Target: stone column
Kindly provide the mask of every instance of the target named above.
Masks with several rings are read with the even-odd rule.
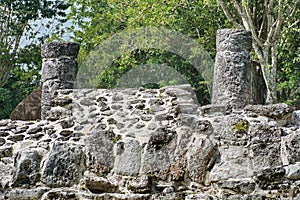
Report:
[[[79,44],[68,42],[52,42],[45,44],[42,48],[41,54],[43,59],[42,68],[42,88],[41,111],[41,118],[46,120],[47,113],[51,108],[51,100],[54,96],[56,90],[61,89],[74,89],[75,81],[78,69],[77,61],[77,57],[79,50]]]
[[[221,104],[225,105],[228,110],[235,109],[241,109],[252,101],[252,73],[251,58],[250,53],[252,45],[252,39],[251,32],[246,31],[242,30],[232,29],[222,29],[217,31],[217,52],[214,71],[213,89],[212,96],[212,104]]]

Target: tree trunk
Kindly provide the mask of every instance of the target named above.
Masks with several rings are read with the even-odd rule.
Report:
[[[266,98],[265,103],[267,104],[271,104],[276,102],[277,100],[277,90],[276,84],[277,84],[276,80],[277,72],[277,66],[276,47],[276,43],[274,43],[271,47],[264,50],[263,56],[264,62],[261,62],[261,66],[262,72],[264,79],[266,87]]]

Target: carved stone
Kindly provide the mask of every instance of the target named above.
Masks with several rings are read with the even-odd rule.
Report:
[[[251,102],[252,98],[252,76],[251,57],[250,55],[252,39],[251,37],[251,33],[247,31],[235,29],[222,29],[217,31],[217,52],[215,64],[214,75],[213,89],[212,98],[212,104],[221,104],[226,105],[227,109],[238,109],[242,108]]]
[[[67,42],[63,43],[59,42],[53,42],[44,45],[41,53],[43,58],[42,71],[42,80],[43,84],[42,89],[42,94],[41,119],[47,119],[47,113],[51,107],[51,100],[54,96],[54,92],[59,89],[73,89],[78,69],[77,61],[77,57],[79,50],[79,45],[75,43]]]

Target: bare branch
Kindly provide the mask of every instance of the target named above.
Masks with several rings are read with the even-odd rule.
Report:
[[[287,12],[289,13],[290,13],[290,14],[285,21],[286,24],[295,14],[297,10],[297,6],[300,2],[300,0],[296,0],[292,7],[291,6],[291,11]]]
[[[252,17],[248,6],[246,0],[242,0],[242,6],[245,11],[247,19],[246,18],[247,22],[247,23],[252,34],[252,36],[255,41],[260,46],[262,46],[262,42],[261,41],[258,37],[257,35],[255,26],[253,21],[253,17]]]
[[[256,43],[252,43],[253,48],[255,53],[258,57],[259,61],[261,64],[265,64],[264,55],[262,51],[261,52],[261,47],[259,47]]]
[[[281,32],[283,21],[283,5],[281,0],[279,0],[278,11],[278,15],[276,25],[272,39],[274,41],[276,41],[278,39]]]
[[[294,22],[294,23],[287,27],[287,29],[289,29],[293,27],[299,23],[300,23],[300,19],[298,19],[298,20]]]
[[[238,28],[242,28],[244,27],[240,24],[232,17],[223,1],[221,0],[219,0],[219,4],[220,4],[226,16],[231,23]]]

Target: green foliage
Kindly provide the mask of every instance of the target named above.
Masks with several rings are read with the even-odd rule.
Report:
[[[277,79],[278,87],[278,99],[291,105],[294,105],[300,109],[300,44],[300,23],[298,23],[298,27],[296,26],[288,30],[283,30],[282,37],[278,45],[278,75]]]
[[[60,22],[65,22],[65,11],[69,5],[65,1],[61,0],[24,0],[20,1],[10,0],[1,0],[0,3],[0,72],[0,87],[4,87],[3,86],[9,78],[11,70],[15,67],[14,63],[19,56],[20,45],[22,40],[27,39],[27,40],[34,39],[36,40],[44,38],[46,33],[42,34],[41,38],[38,38],[38,32],[37,28],[38,24],[33,22],[39,20],[43,20],[44,28],[49,27],[52,22],[46,19],[55,19]]]
[[[16,66],[12,70],[8,79],[2,88],[0,88],[0,119],[8,118],[11,112],[17,105],[21,101],[40,85],[40,80],[41,60],[41,51],[39,46],[35,45],[25,47],[20,50],[19,56],[14,64]]]
[[[238,133],[246,133],[248,130],[248,122],[246,120],[242,120],[240,121],[235,124],[233,124],[235,125],[231,128]]]
[[[46,31],[55,20],[60,23],[66,22],[65,11],[69,6],[66,1],[60,0],[24,0],[20,1],[10,0],[1,0],[0,3],[0,119],[4,118],[8,118],[11,112],[19,102],[27,96],[33,89],[37,88],[40,83],[40,73],[41,65],[40,46],[49,35]],[[38,23],[35,21],[41,21]],[[23,43],[29,43],[27,45]]]
[[[226,19],[222,12],[220,7],[213,1],[182,1],[172,0],[160,2],[153,0],[111,0],[95,1],[69,0],[69,3],[73,5],[71,14],[68,17],[74,21],[74,25],[71,29],[72,32],[77,25],[81,28],[75,32],[75,41],[81,42],[81,50],[79,58],[80,63],[86,58],[90,51],[94,49],[99,44],[114,34],[125,30],[143,27],[162,27],[179,32],[194,39],[209,52],[213,58],[215,55],[215,42],[216,30],[220,28],[226,24]],[[115,59],[112,65],[105,71],[97,81],[100,88],[112,88],[124,74],[132,69],[136,66],[150,64],[163,64],[171,66],[184,75],[185,79],[196,89],[201,104],[208,104],[210,98],[205,82],[199,73],[194,69],[192,65],[178,55],[165,51],[157,49],[145,49],[147,48],[123,53],[119,58]],[[170,84],[176,84],[176,81],[153,83],[160,87]]]
[[[10,114],[10,113],[13,108],[11,101],[13,99],[12,96],[13,96],[12,92],[8,89],[4,88],[0,88],[0,119],[7,118]]]

